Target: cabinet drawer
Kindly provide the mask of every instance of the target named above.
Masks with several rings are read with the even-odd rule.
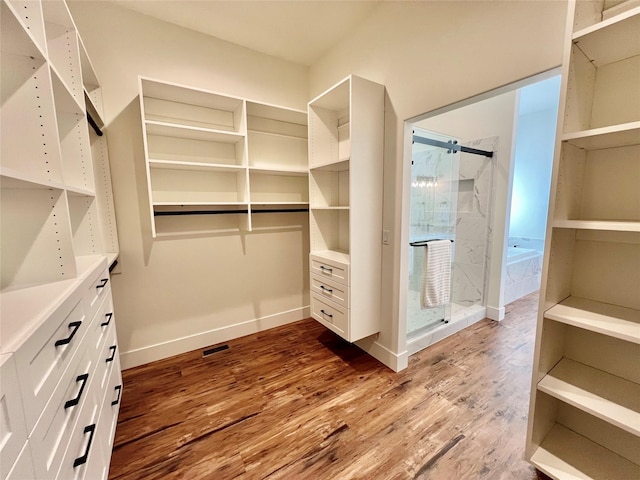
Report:
[[[123,387],[121,373],[119,358],[116,357],[105,388],[102,409],[100,416],[101,429],[103,433],[103,445],[108,452],[111,452],[112,448],[117,424],[118,414],[123,393],[122,388]]]
[[[99,405],[90,397],[83,407],[79,418],[71,433],[69,445],[61,464],[57,479],[62,480],[81,480],[85,478],[88,480],[95,480],[86,475],[90,465],[93,463],[101,461],[101,447],[99,444],[99,427],[98,423],[99,415]]]
[[[333,330],[344,338],[348,338],[348,322],[349,310],[324,299],[319,295],[315,293],[311,293],[311,309],[312,317],[319,321],[329,328]]]
[[[88,277],[83,284],[85,293],[85,300],[87,307],[87,317],[92,319],[101,304],[102,299],[106,297],[108,292],[110,292],[110,278],[108,270],[105,268]]]
[[[5,478],[20,454],[27,439],[27,432],[15,363],[14,357],[8,354],[0,355],[0,424],[2,428],[0,432],[0,478]]]
[[[90,325],[90,330],[87,336],[87,340],[88,348],[92,348],[97,356],[99,350],[112,329],[114,329],[115,321],[112,297],[111,295],[109,291],[102,301]]]
[[[312,292],[317,293],[320,297],[334,302],[346,308],[349,308],[349,287],[345,286],[316,274],[312,274],[310,283]]]
[[[82,342],[88,328],[88,319],[85,314],[82,291],[77,290],[71,294],[20,347],[15,353],[16,366],[22,394],[28,431],[31,431],[52,394],[62,374],[66,369],[78,347]]]
[[[39,453],[35,467],[39,478],[54,478],[60,466],[72,432],[85,404],[93,401],[90,392],[90,385],[95,382],[94,373],[96,362],[89,349],[85,348],[73,360],[68,370],[64,373],[60,382],[35,427],[30,439],[34,449]]]
[[[102,399],[107,392],[109,378],[114,367],[119,366],[119,353],[116,338],[116,329],[110,327],[108,335],[100,347],[98,353],[95,355],[97,359],[97,363],[95,375],[97,383],[96,388],[98,401],[102,405]]]
[[[316,274],[323,278],[332,280],[346,286],[349,286],[349,265],[330,259],[328,259],[312,254],[310,256],[310,269],[312,274]]]
[[[30,445],[28,441],[26,441],[18,457],[13,465],[9,465],[6,467],[11,469],[6,477],[3,474],[2,478],[6,478],[6,480],[18,480],[33,479],[37,478],[35,472],[33,464],[33,459]],[[3,466],[3,472],[4,470],[4,464]]]

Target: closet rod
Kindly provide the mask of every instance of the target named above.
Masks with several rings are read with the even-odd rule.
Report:
[[[88,111],[86,113],[89,125],[94,129],[95,133],[99,136],[103,136],[103,133]]]
[[[154,216],[170,216],[193,215],[207,215],[230,214],[248,214],[249,210],[190,210],[188,211],[154,211]],[[263,213],[290,213],[307,212],[310,210],[305,208],[297,209],[292,208],[290,209],[269,209],[255,210],[251,211],[252,214]]]
[[[457,144],[455,140],[446,142],[440,141],[434,139],[423,137],[418,136],[414,134],[413,137],[413,143],[417,143],[434,146],[447,149],[447,150],[458,151],[485,156],[491,158],[493,157],[493,152],[481,150],[469,147],[464,146]]]
[[[424,246],[433,241],[439,241],[444,239],[432,239],[430,240],[425,240],[413,242],[410,242],[410,246],[415,247]],[[454,243],[454,240],[448,239],[451,243]]]

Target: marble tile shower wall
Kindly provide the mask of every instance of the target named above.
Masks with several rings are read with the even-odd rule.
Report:
[[[541,275],[543,259],[542,253],[533,253],[528,257],[511,263],[507,263],[506,270],[504,294],[504,303],[507,304],[512,302],[539,289],[541,282]]]
[[[498,137],[489,137],[484,139],[466,142],[466,146],[494,152],[494,158],[464,153],[460,157],[460,186],[456,224],[455,248],[453,272],[452,299],[454,303],[465,306],[476,304],[485,305],[485,290],[488,283],[488,266],[491,238],[493,191],[496,158],[498,153]]]

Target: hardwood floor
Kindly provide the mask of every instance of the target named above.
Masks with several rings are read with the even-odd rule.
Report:
[[[356,347],[338,338],[311,319],[228,342],[230,348],[203,358],[200,350],[125,371],[123,396],[109,479],[114,480],[197,479],[340,479],[396,480],[411,479],[546,479],[523,460],[538,294],[532,294],[508,306],[506,319],[501,323],[485,320],[409,358],[409,368],[396,374]]]

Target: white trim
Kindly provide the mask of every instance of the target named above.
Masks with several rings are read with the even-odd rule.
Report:
[[[120,353],[121,366],[123,370],[191,351],[231,340],[270,329],[310,317],[310,306],[299,308],[218,328],[165,342],[125,352]]]
[[[486,306],[486,317],[492,320],[498,321],[502,321],[505,317],[505,307],[503,306],[498,308],[490,306]]]
[[[363,350],[394,371],[397,372],[408,367],[408,356],[406,350],[400,353],[396,354],[380,343],[373,337],[368,337],[354,343]]]

